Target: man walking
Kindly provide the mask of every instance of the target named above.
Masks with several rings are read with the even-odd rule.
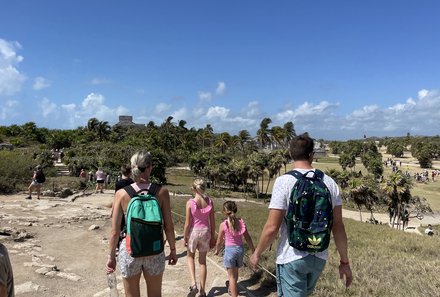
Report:
[[[274,184],[269,209],[269,214],[255,251],[250,259],[251,266],[255,267],[258,263],[261,255],[272,243],[280,230],[279,245],[276,254],[276,265],[278,296],[291,297],[304,297],[311,294],[324,267],[328,256],[328,249],[318,252],[303,251],[293,247],[289,244],[287,224],[285,218],[289,205],[291,193],[297,180],[294,175],[286,174],[277,178]],[[342,217],[342,199],[338,185],[328,175],[323,175],[323,181],[331,195],[331,206],[333,210],[333,224],[331,230],[340,258],[339,272],[341,280],[345,278],[344,282],[347,287],[352,283],[352,274],[349,264],[347,248],[347,239]],[[294,138],[290,144],[290,154],[294,162],[294,169],[301,174],[316,170],[312,167],[314,142],[306,133]],[[312,241],[311,245],[316,244]]]

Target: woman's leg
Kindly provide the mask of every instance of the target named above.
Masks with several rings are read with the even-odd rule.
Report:
[[[37,199],[41,199],[40,198],[41,184],[37,184],[39,185],[36,185],[37,195]]]
[[[237,283],[238,279],[238,268],[236,267],[234,268],[228,268],[227,270],[229,282],[229,289],[231,293],[231,296],[236,297],[238,296],[238,287]]]
[[[126,297],[140,297],[140,288],[139,283],[141,274],[139,272],[139,274],[132,276],[128,278],[123,278],[123,283]]]
[[[205,288],[207,275],[207,271],[206,260],[207,252],[199,252],[199,261],[200,273],[199,271],[200,277],[200,293],[206,293]]]
[[[31,197],[33,188],[33,184],[31,183],[28,188],[29,193],[29,197]]]
[[[196,285],[195,270],[195,253],[191,253],[188,249],[187,254],[187,264],[189,269],[191,281],[191,286]]]
[[[150,297],[161,297],[162,279],[163,274],[153,276],[145,274],[144,272],[144,277],[146,281],[147,291],[147,296]]]

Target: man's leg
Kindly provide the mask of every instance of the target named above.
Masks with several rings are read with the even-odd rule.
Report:
[[[325,266],[326,262],[326,261],[315,256],[308,256],[306,260],[309,264],[308,264],[311,270],[310,272],[307,276],[307,294],[310,295],[313,291],[320,276]]]
[[[307,297],[307,266],[305,263],[304,259],[300,259],[284,264],[277,264],[277,289],[279,297]]]

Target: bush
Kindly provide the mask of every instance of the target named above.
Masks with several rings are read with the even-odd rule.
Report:
[[[35,165],[37,165],[30,155],[27,155],[20,152],[14,151],[0,151],[0,170],[2,177],[0,180],[0,193],[10,193],[15,192],[18,187],[30,183]]]

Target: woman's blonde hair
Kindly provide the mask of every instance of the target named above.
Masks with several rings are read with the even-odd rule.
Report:
[[[203,179],[199,178],[198,178],[194,180],[192,184],[192,189],[196,191],[201,195],[204,196],[204,193],[206,189],[206,183]]]
[[[239,222],[236,216],[237,210],[237,206],[235,202],[233,201],[226,201],[223,205],[223,209],[224,213],[228,216],[228,219],[230,227],[233,231],[234,232],[238,231],[239,226]]]
[[[139,182],[140,180],[140,176],[144,171],[147,167],[152,165],[152,158],[150,153],[141,151],[142,152],[137,152],[132,156],[130,160],[131,162],[131,170],[132,176],[134,181]]]

